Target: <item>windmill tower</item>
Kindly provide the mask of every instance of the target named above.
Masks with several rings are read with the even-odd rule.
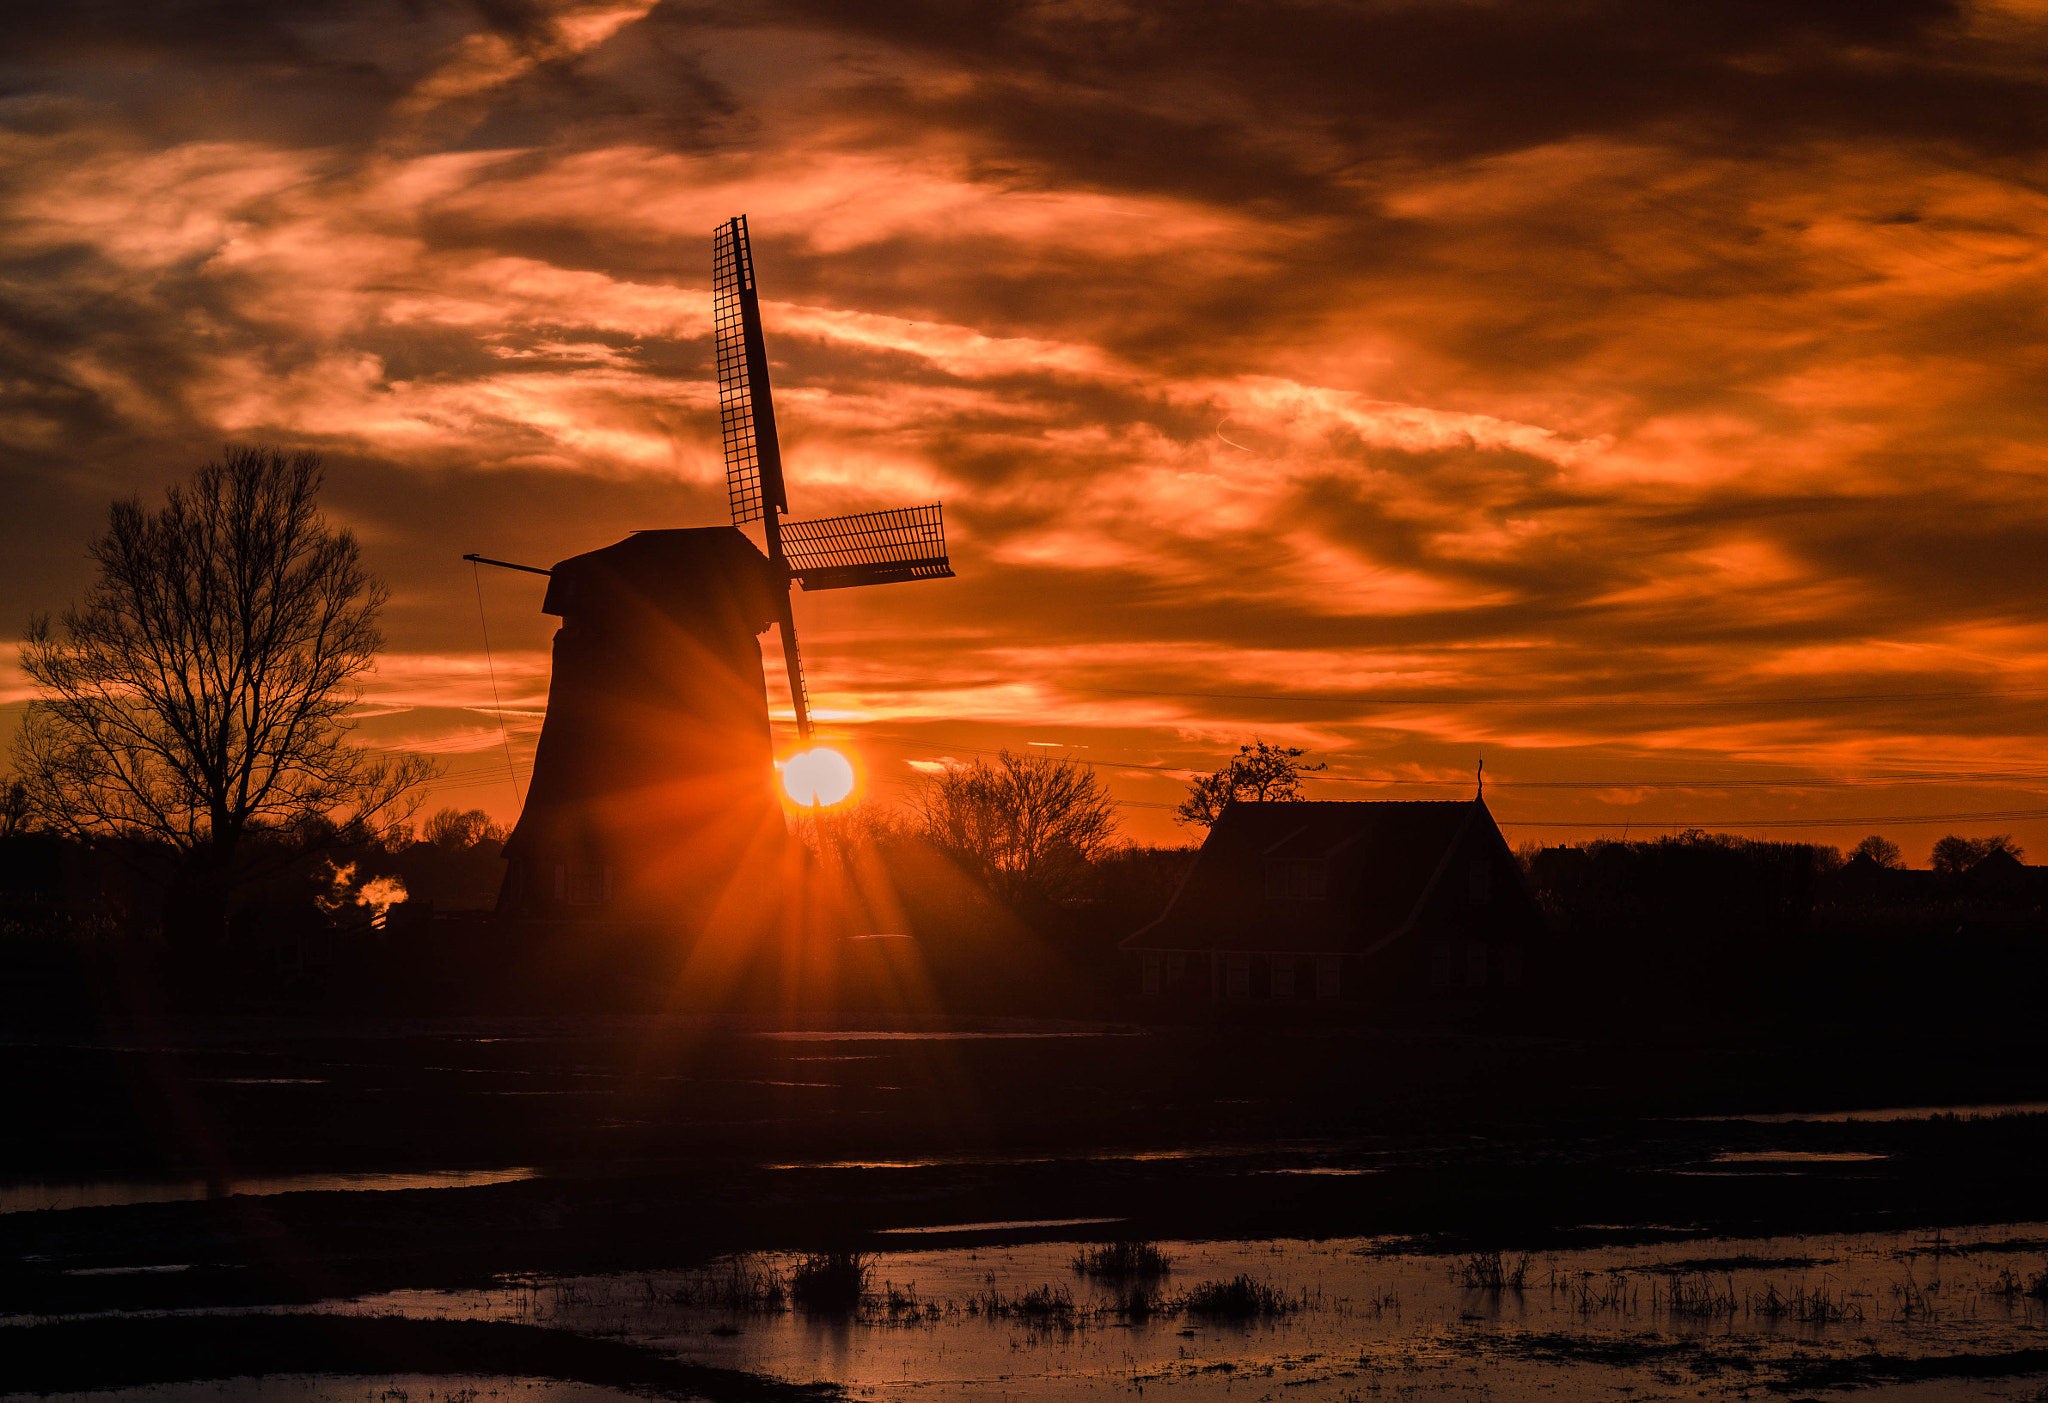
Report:
[[[548,706],[524,809],[509,842],[499,913],[539,919],[709,928],[757,920],[774,902],[785,837],[758,634],[777,626],[799,737],[810,740],[813,727],[795,629],[792,589],[834,589],[951,576],[939,503],[810,521],[786,521],[787,497],[748,233],[743,215],[720,226],[714,237],[716,369],[732,525],[637,532],[622,542],[542,568],[509,566],[550,577],[542,612],[560,616]],[[739,528],[761,522],[765,553]]]

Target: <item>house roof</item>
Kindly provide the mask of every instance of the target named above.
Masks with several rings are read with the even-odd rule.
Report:
[[[1369,949],[1400,933],[1419,911],[1459,842],[1476,822],[1492,831],[1493,821],[1482,801],[1466,801],[1231,803],[1215,823],[1184,883],[1162,917],[1123,942],[1130,948],[1328,951]],[[1328,894],[1323,900],[1275,901],[1267,897],[1268,864],[1291,861],[1323,862]]]

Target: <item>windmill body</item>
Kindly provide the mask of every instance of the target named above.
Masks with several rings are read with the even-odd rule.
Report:
[[[542,611],[563,619],[554,643],[549,705],[523,814],[504,851],[508,863],[499,910],[528,917],[702,923],[722,906],[747,905],[780,857],[785,824],[773,786],[773,750],[758,638],[786,606],[787,591],[761,552],[734,527],[640,532],[614,545],[554,565]]]
[[[721,225],[713,241],[720,415],[733,525],[644,532],[553,566],[543,611],[560,617],[547,713],[524,810],[505,851],[509,863],[499,912],[527,918],[761,928],[762,912],[777,904],[787,872],[785,826],[775,785],[772,733],[758,634],[777,625],[796,729],[807,740],[813,725],[795,633],[792,588],[829,589],[951,576],[939,504],[801,522],[785,521],[786,493],[745,219]],[[761,522],[765,549],[757,548],[740,527]]]

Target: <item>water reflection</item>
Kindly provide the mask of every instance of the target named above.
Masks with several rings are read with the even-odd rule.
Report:
[[[115,1178],[75,1181],[21,1181],[0,1185],[0,1214],[22,1212],[187,1201],[238,1196],[264,1196],[299,1192],[380,1191],[479,1187],[537,1177],[538,1169],[522,1167],[493,1170],[455,1170],[402,1173],[329,1173],[236,1177],[220,1180],[192,1177],[168,1179]]]
[[[917,1400],[938,1390],[978,1397],[1058,1401],[1170,1385],[1177,1400],[1285,1398],[1291,1403],[1327,1403],[1389,1395],[1466,1399],[1673,1396],[1738,1377],[1767,1391],[1816,1361],[2000,1352],[2036,1346],[2048,1317],[2022,1281],[2044,1266],[2044,1224],[1972,1229],[1967,1240],[1909,1235],[1830,1235],[1778,1240],[1722,1240],[1528,1254],[1410,1252],[1397,1240],[1161,1242],[1171,1270],[1144,1288],[1084,1274],[1074,1242],[881,1252],[873,1258],[872,1294],[858,1312],[828,1317],[746,1303],[729,1284],[788,1269],[794,1258],[770,1254],[686,1272],[547,1280],[476,1292],[399,1292],[345,1304],[344,1309],[521,1320],[643,1341],[691,1359],[801,1382],[830,1379],[869,1399]],[[1250,1306],[1235,1317],[1205,1312],[1191,1304],[1244,1277]]]

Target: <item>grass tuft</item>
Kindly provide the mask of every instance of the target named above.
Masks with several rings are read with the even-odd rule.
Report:
[[[1209,1281],[1199,1284],[1186,1293],[1179,1304],[1190,1314],[1242,1319],[1285,1314],[1299,1308],[1302,1302],[1283,1295],[1272,1286],[1243,1273],[1226,1282]]]
[[[1454,1274],[1465,1288],[1495,1291],[1524,1289],[1530,1265],[1530,1258],[1525,1254],[1510,1262],[1500,1250],[1470,1254],[1459,1266]]]
[[[1127,1280],[1137,1278],[1156,1278],[1170,1273],[1171,1259],[1152,1241],[1120,1241],[1086,1247],[1072,1258],[1072,1269],[1079,1274],[1110,1280]]]
[[[672,1304],[740,1311],[779,1311],[786,1303],[788,1294],[781,1275],[745,1254],[727,1259],[676,1289],[669,1297]]]
[[[791,1299],[800,1307],[814,1312],[849,1311],[858,1307],[866,1293],[873,1268],[871,1255],[857,1252],[829,1252],[808,1255],[796,1264],[789,1273],[788,1290]]]
[[[1681,1275],[1673,1279],[1664,1293],[1662,1303],[1669,1314],[1677,1317],[1702,1320],[1734,1315],[1739,1305],[1732,1281],[1724,1278],[1723,1284],[1718,1287],[1712,1278],[1704,1275],[1693,1277]]]

